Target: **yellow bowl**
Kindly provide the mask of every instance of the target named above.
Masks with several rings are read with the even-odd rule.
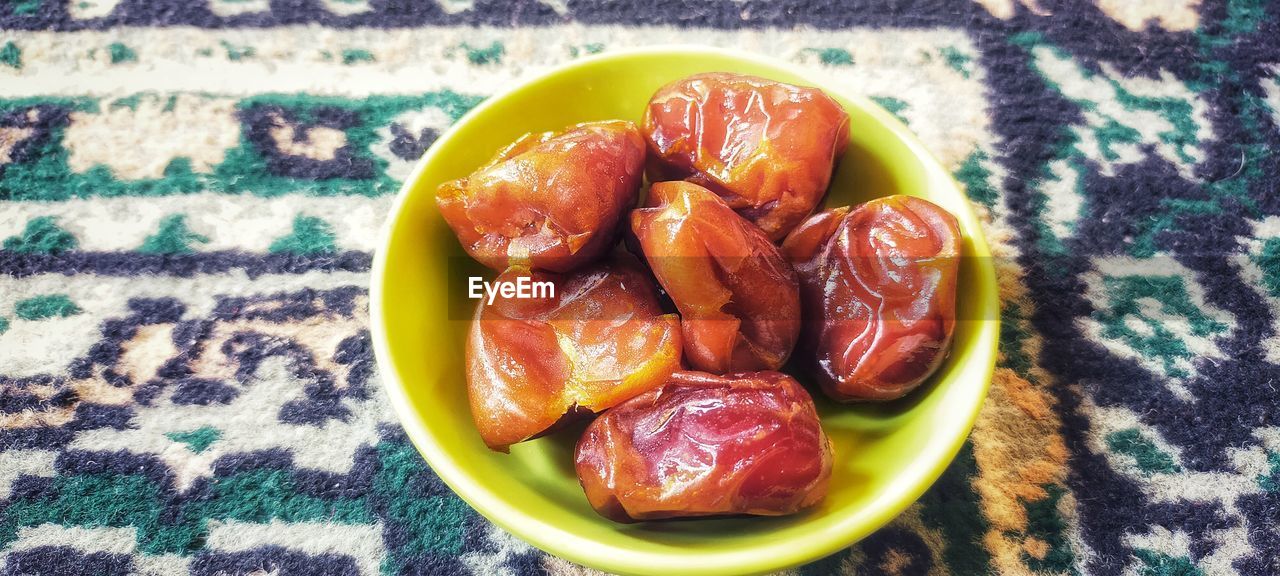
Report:
[[[667,47],[616,53],[576,61],[483,102],[454,125],[427,151],[402,189],[381,236],[372,274],[371,307],[373,340],[384,386],[407,434],[441,479],[480,513],[518,537],[552,554],[601,570],[629,574],[728,574],[761,573],[794,566],[829,555],[863,538],[901,513],[935,481],[959,450],[973,424],[990,383],[996,354],[999,316],[995,274],[979,222],[956,182],[899,121],[866,98],[833,90],[779,62],[733,52],[697,47]],[[851,142],[833,182],[827,206],[847,205],[898,192],[924,197],[948,209],[960,220],[965,253],[959,280],[958,324],[950,357],[930,382],[907,398],[890,404],[845,406],[828,403],[815,393],[824,427],[833,440],[836,460],[827,498],[816,508],[791,517],[714,519],[622,525],[603,519],[590,508],[573,473],[572,454],[576,437],[571,431],[514,446],[509,455],[492,452],[483,445],[470,417],[464,373],[464,336],[471,306],[461,277],[482,269],[458,265],[466,257],[432,200],[439,183],[468,174],[503,146],[526,132],[552,130],[579,122],[612,119],[639,120],[648,98],[663,84],[687,75],[710,71],[732,71],[825,88],[851,115]]]

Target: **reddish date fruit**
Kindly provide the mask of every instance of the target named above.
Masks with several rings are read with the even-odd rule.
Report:
[[[517,265],[564,273],[602,256],[613,246],[622,216],[635,205],[642,176],[645,153],[644,139],[632,122],[612,121],[580,124],[558,133],[527,134],[497,154],[491,161],[467,177],[442,184],[437,191],[436,204],[468,254],[486,266],[498,271]]]
[[[708,73],[691,76],[662,87],[652,97],[644,114],[643,127],[650,150],[648,172],[651,181],[688,180],[706,187],[725,199],[732,208],[759,226],[773,240],[777,241],[813,211],[825,194],[835,163],[848,144],[849,117],[841,105],[818,89],[787,84],[751,76],[728,73]]]
[[[795,273],[762,231],[735,213],[722,199],[701,186],[687,182],[663,182],[652,185],[646,207],[632,211],[631,228],[652,270],[681,313],[686,361],[696,369],[716,373],[778,369],[785,363],[799,335],[800,320],[799,288]]]
[[[954,216],[924,199],[898,195],[873,200],[852,209],[841,208],[817,214],[796,228],[783,244],[783,253],[792,261],[800,278],[805,320],[800,347],[807,352],[805,360],[829,396],[840,401],[889,400],[901,397],[920,385],[941,363],[948,352],[955,324],[956,287],[960,250],[960,233]]]
[[[832,447],[821,427],[811,396],[792,378],[777,372],[741,373],[721,377],[699,372],[678,372],[668,377],[666,384],[610,409],[588,427],[576,448],[576,470],[590,504],[600,514],[620,523],[678,517],[743,514],[760,515],[788,515],[813,505],[825,496],[832,467]]]
[[[483,301],[477,307],[466,347],[467,379],[472,414],[484,442],[492,449],[505,452],[510,445],[538,436],[565,420],[601,411],[663,383],[672,372],[680,369],[681,337],[677,316],[662,313],[651,281],[631,255],[621,254],[616,258],[563,276],[515,266],[500,275],[497,282],[512,282],[522,276],[531,277],[530,282],[552,282],[555,296],[548,298],[496,298],[491,305]]]

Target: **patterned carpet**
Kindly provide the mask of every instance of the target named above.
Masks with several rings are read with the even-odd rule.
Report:
[[[1280,4],[1257,0],[866,0],[839,6],[815,0],[653,0],[646,2],[446,0],[4,0],[0,13],[0,574],[584,574],[584,569],[540,553],[488,524],[446,489],[405,441],[379,388],[367,330],[366,279],[377,229],[410,165],[445,127],[486,96],[516,80],[585,55],[639,45],[696,42],[770,54],[874,98],[905,121],[968,188],[1000,256],[1005,326],[995,388],[963,453],[925,497],[886,528],[844,552],[798,570],[798,574],[1280,574],[1280,113]]]

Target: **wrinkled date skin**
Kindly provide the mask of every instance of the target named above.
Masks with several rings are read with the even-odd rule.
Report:
[[[622,216],[635,205],[642,180],[646,145],[638,129],[632,122],[612,121],[580,124],[557,133],[528,134],[498,153],[494,159],[467,177],[441,184],[435,202],[467,253],[490,269],[501,271],[516,265],[564,273],[606,254],[615,241]]]
[[[814,210],[824,196],[836,161],[848,145],[849,117],[842,107],[819,89],[786,84],[757,77],[727,73],[710,73],[691,76],[664,86],[650,100],[642,123],[650,151],[648,167],[650,181],[687,180],[703,185],[725,199],[731,207],[763,229],[771,240],[778,241]]]
[[[632,231],[654,274],[681,313],[686,361],[695,369],[716,373],[778,369],[785,363],[798,339],[801,315],[798,283],[795,273],[763,232],[733,211],[721,198],[699,185],[687,182],[663,182],[652,185],[645,207],[631,213]]]
[[[841,208],[814,215],[794,231],[783,244],[783,253],[792,261],[799,276],[805,317],[800,346],[805,352],[808,365],[829,396],[839,401],[890,400],[904,396],[922,383],[940,365],[948,352],[955,324],[956,286],[960,252],[960,234],[955,217],[926,200],[900,195],[876,199],[851,209]]]
[[[661,311],[652,283],[631,255],[624,254],[565,276],[515,267],[501,274],[497,281],[513,281],[524,275],[534,282],[549,281],[555,285],[554,298],[498,298],[491,304],[482,301],[478,306],[466,346],[467,380],[472,414],[484,442],[493,450],[505,452],[510,445],[542,434],[562,423],[603,410],[662,384],[671,373],[680,369],[682,343],[678,317]]]
[[[825,496],[832,467],[832,447],[821,427],[811,396],[792,378],[777,372],[739,373],[721,377],[699,372],[676,372],[662,387],[645,393],[606,412],[588,427],[576,448],[576,470],[591,506],[603,516],[621,523],[679,517],[746,514],[772,516],[790,514],[814,505]]]

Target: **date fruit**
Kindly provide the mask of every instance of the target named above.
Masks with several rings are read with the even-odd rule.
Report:
[[[660,88],[649,101],[642,123],[650,151],[647,170],[651,181],[686,180],[702,185],[724,198],[732,208],[764,230],[771,240],[778,241],[812,212],[824,196],[837,159],[843,154],[848,142],[849,118],[842,106],[819,89],[786,84],[757,77],[730,73],[708,73],[690,76]]]
[[[676,372],[661,386],[610,409],[588,426],[575,452],[576,472],[592,507],[601,515],[621,523],[679,517],[746,514],[774,516],[794,513],[817,503],[825,496],[832,467],[832,445],[823,431],[811,397],[792,377],[776,372],[740,373],[721,377],[699,372]]]
[[[554,296],[541,298],[497,298],[491,303],[479,302],[466,345],[467,382],[472,415],[484,442],[493,450],[505,452],[510,445],[541,435],[562,423],[603,410],[662,384],[672,372],[680,369],[682,343],[678,317],[663,313],[656,298],[655,287],[634,257],[622,252],[615,257],[572,273],[562,275],[514,267],[501,274],[496,282],[516,282],[520,276],[531,276],[530,282],[552,282]]]
[[[800,280],[805,321],[800,344],[807,365],[829,396],[840,401],[898,399],[920,385],[941,363],[948,352],[955,324],[956,288],[960,251],[960,234],[955,217],[936,205],[923,199],[898,195],[873,200],[852,208],[840,208],[816,214],[796,228],[782,245],[783,253],[793,263]]]
[[[635,205],[642,179],[646,143],[634,123],[623,120],[580,124],[559,132],[529,134],[517,140],[469,176],[440,185],[435,202],[467,253],[487,267],[500,271],[515,265],[557,272],[568,272],[607,253],[616,240],[622,216]]]
[[[695,369],[716,373],[779,369],[786,361],[799,336],[800,320],[799,285],[793,270],[761,230],[735,213],[721,198],[697,184],[674,181],[653,184],[645,206],[631,213],[632,231],[653,272],[681,313],[686,361]]]

